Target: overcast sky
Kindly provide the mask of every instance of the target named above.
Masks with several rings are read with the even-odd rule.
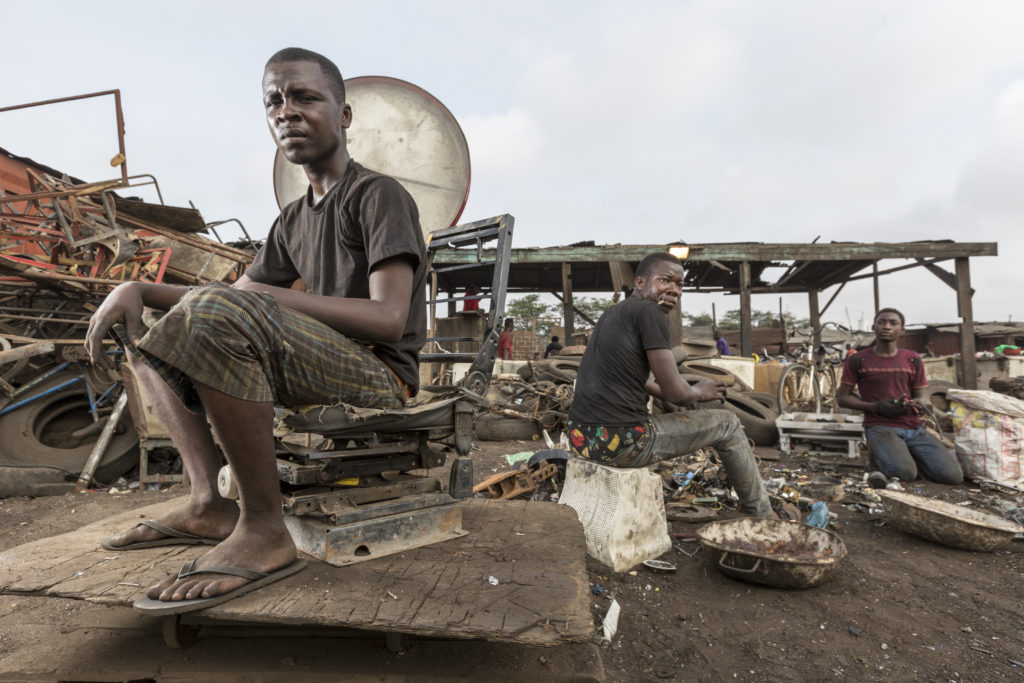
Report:
[[[333,58],[347,77],[374,74],[410,80],[439,98],[459,120],[469,142],[473,178],[464,222],[509,212],[516,217],[515,246],[549,246],[589,239],[601,243],[727,242],[904,241],[935,239],[999,243],[999,257],[971,259],[977,320],[1024,320],[1021,270],[1024,206],[1024,3],[1016,1],[742,2],[343,2],[88,2],[5,3],[1,106],[116,88],[122,90],[129,172],[155,174],[168,204],[194,203],[207,221],[239,218],[254,237],[263,237],[277,213],[272,181],[274,147],[261,112],[260,85],[264,61],[281,46],[304,46]],[[117,151],[112,98],[0,114],[0,146],[90,181],[118,176],[107,162]],[[902,307],[911,322],[956,322],[955,293],[923,268],[882,279],[882,304]],[[873,308],[870,280],[846,287],[825,317],[855,324]],[[683,305],[691,311],[738,308],[738,298],[688,294]],[[755,309],[778,310],[778,296],[754,296]],[[801,317],[807,314],[805,297],[788,297],[785,306]]]

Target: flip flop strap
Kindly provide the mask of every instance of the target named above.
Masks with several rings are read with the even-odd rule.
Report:
[[[269,574],[242,568],[227,566],[218,566],[198,569],[194,569],[196,560],[193,560],[183,565],[178,574],[178,579],[184,579],[195,575],[211,573],[229,575],[241,577],[252,581],[264,578]]]
[[[147,526],[169,537],[174,538],[187,539],[206,540],[201,536],[195,535],[182,531],[174,529],[155,520],[146,520],[137,526]]]

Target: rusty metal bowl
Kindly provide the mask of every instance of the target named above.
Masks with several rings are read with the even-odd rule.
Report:
[[[908,493],[881,489],[877,491],[894,524],[902,530],[934,542],[960,549],[991,552],[1010,544],[1016,534],[1024,532],[1024,527],[992,514]]]
[[[713,522],[702,527],[697,531],[697,537],[710,561],[726,575],[749,582],[778,587],[805,588],[815,586],[829,579],[847,552],[845,544],[835,532],[795,522],[767,519],[742,518],[733,520]]]

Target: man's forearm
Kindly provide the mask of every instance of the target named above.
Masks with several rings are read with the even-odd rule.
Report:
[[[875,404],[864,400],[851,394],[847,395],[840,394],[837,398],[837,404],[841,407],[853,410],[857,410],[868,413],[875,413]]]
[[[279,304],[308,315],[337,331],[348,336],[371,341],[390,342],[399,341],[404,330],[404,325],[408,310],[386,305],[382,302],[369,299],[345,298],[317,295],[250,281],[239,288],[271,294]]]
[[[148,307],[166,311],[173,307],[188,291],[188,287],[175,285],[141,282],[137,281],[128,285],[137,289],[144,304]]]

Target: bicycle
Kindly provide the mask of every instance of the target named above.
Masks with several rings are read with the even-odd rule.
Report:
[[[820,345],[816,353],[810,347],[795,360],[789,364],[780,376],[776,395],[780,412],[793,412],[834,413],[838,407],[836,398],[843,361],[841,352],[834,348],[830,352],[824,345]],[[810,332],[809,336],[815,336],[829,326],[840,327],[835,323],[825,323],[819,328]]]

